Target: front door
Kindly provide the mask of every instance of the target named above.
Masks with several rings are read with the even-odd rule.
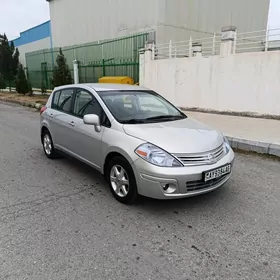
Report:
[[[73,123],[73,128],[69,131],[70,135],[68,135],[71,140],[70,149],[77,157],[86,162],[94,166],[95,168],[100,169],[102,162],[102,138],[104,131],[107,127],[101,126],[101,131],[99,132],[96,131],[94,126],[84,124],[83,119],[84,115],[89,114],[97,114],[102,122],[104,114],[103,109],[95,98],[91,93],[86,90],[82,89],[77,89],[74,99],[73,108],[73,115],[71,116],[71,120]]]

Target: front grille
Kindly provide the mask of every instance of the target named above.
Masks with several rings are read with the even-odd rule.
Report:
[[[189,182],[186,183],[187,189],[188,192],[197,191],[214,187],[225,180],[231,175],[227,174],[219,178],[211,180],[212,181],[205,182],[201,180],[197,181],[193,181]]]
[[[184,166],[197,165],[213,164],[217,162],[222,158],[226,155],[225,154],[224,145],[222,145],[216,149],[205,153],[193,154],[184,154],[186,155],[180,154],[174,154],[174,155]]]

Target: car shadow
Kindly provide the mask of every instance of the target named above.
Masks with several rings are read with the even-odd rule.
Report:
[[[80,175],[84,175],[86,179],[90,180],[91,181],[93,185],[103,187],[106,185],[106,187],[102,189],[107,189],[109,194],[110,192],[109,187],[107,187],[104,177],[100,172],[86,164],[80,161],[79,160],[65,154],[61,154],[61,155],[56,161],[62,164],[67,168],[67,166],[71,169],[75,169],[79,174]]]

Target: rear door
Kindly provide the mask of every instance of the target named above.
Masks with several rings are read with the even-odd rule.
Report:
[[[66,149],[68,150],[70,146],[69,131],[73,126],[71,122],[72,118],[71,118],[73,102],[74,93],[75,89],[73,88],[67,88],[59,91],[55,92],[52,102],[50,115],[51,117],[51,132],[53,136],[54,144],[59,148]]]

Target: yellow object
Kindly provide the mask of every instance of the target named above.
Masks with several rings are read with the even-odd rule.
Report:
[[[134,85],[134,80],[131,78],[127,76],[104,76],[106,77],[99,78],[99,83],[106,83],[123,84],[127,84]]]

